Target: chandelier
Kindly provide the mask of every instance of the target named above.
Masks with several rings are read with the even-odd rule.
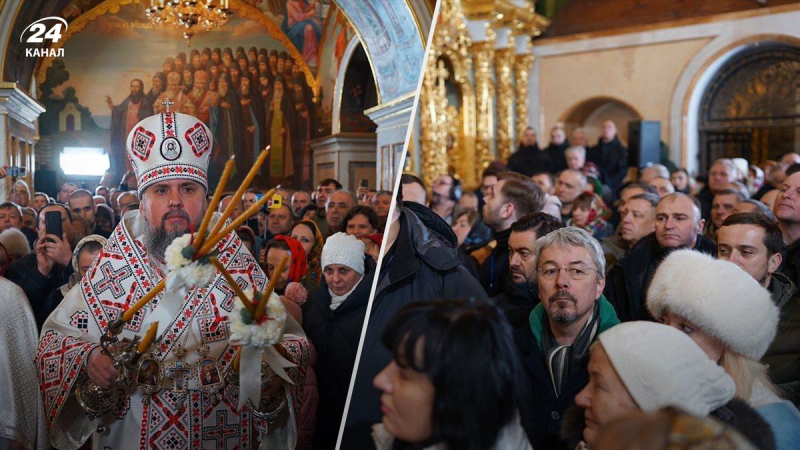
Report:
[[[146,17],[154,24],[166,28],[171,28],[183,30],[183,36],[189,45],[194,33],[200,29],[207,31],[221,28],[228,20],[231,14],[229,7],[229,0],[216,0],[216,4],[211,0],[157,0],[150,0],[150,7],[146,9]]]

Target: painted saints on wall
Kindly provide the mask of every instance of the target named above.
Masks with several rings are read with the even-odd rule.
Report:
[[[127,164],[124,151],[125,137],[139,120],[152,114],[164,112],[168,102],[170,110],[196,116],[212,130],[216,143],[212,156],[210,178],[216,180],[227,159],[236,154],[234,181],[240,180],[248,171],[259,154],[267,145],[271,146],[269,168],[262,169],[260,180],[271,185],[279,184],[298,187],[308,184],[311,178],[310,143],[312,126],[309,111],[313,104],[313,94],[300,69],[286,53],[252,46],[247,50],[243,47],[233,49],[229,47],[194,49],[187,54],[183,52],[165,58],[160,70],[149,80],[134,79],[130,81],[130,94],[115,105],[111,95],[106,100],[111,111],[110,143],[113,171]]]

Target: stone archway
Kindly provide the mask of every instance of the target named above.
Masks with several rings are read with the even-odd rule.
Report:
[[[577,128],[582,127],[586,132],[589,143],[593,144],[599,139],[602,129],[602,123],[606,120],[613,120],[617,125],[619,137],[624,143],[628,143],[628,122],[644,119],[640,113],[626,102],[609,97],[595,97],[581,102],[571,108],[558,120],[564,124],[568,133]],[[549,130],[542,130],[543,137],[549,135]]]
[[[800,47],[778,42],[766,42],[744,48],[726,60],[713,75],[703,92],[698,109],[698,160],[701,171],[705,171],[716,158],[743,157],[755,165],[767,159],[779,159],[784,153],[800,151],[800,96],[797,92],[800,85]]]

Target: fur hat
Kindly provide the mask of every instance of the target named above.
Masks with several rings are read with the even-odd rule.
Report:
[[[147,187],[161,181],[176,179],[187,179],[198,182],[207,190],[208,186],[207,174],[213,141],[211,130],[197,118],[182,113],[170,112],[167,105],[167,112],[147,117],[134,126],[127,138],[126,145],[129,159],[137,177],[138,185],[138,193],[140,198]]]
[[[364,262],[364,258],[365,244],[354,236],[339,232],[329,237],[324,245],[321,256],[321,266],[323,269],[331,264],[340,264],[349,267],[362,275],[365,273]]]
[[[713,361],[685,333],[666,325],[650,322],[639,321],[620,324],[600,334],[599,340],[620,378],[635,401],[642,411],[649,412],[667,406],[676,406],[694,415],[706,416],[712,411],[724,405],[734,397],[735,385],[731,377]]]
[[[672,253],[660,265],[651,283],[647,296],[647,307],[653,317],[658,318],[666,310],[691,322],[735,352],[758,361],[765,353],[776,335],[779,311],[772,301],[770,293],[748,274],[733,263],[715,259],[708,255],[690,250],[680,250]]]

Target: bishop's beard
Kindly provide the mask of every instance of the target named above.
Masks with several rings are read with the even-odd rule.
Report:
[[[165,251],[174,239],[183,235],[192,229],[197,230],[200,224],[196,222],[190,230],[191,219],[186,211],[182,210],[175,210],[167,213],[162,217],[160,226],[155,227],[144,220],[144,233],[143,240],[146,247],[151,254],[162,260],[164,259]],[[166,221],[172,218],[181,218],[185,221],[180,227],[167,229]]]

